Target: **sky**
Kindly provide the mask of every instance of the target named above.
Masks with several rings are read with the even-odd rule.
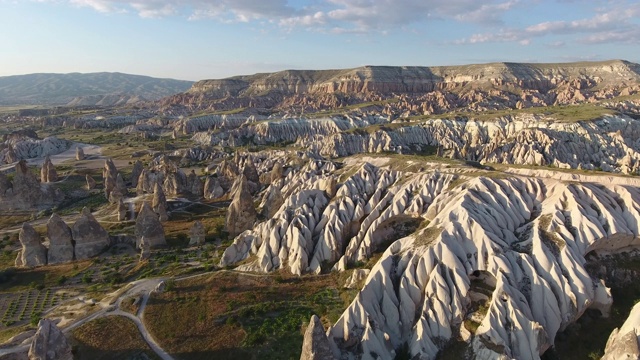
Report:
[[[640,62],[640,0],[312,0],[0,0],[0,76],[34,73],[118,72],[188,80],[214,79],[237,75],[293,69],[328,69],[375,65],[436,66],[506,61],[513,62],[557,62],[619,59]]]

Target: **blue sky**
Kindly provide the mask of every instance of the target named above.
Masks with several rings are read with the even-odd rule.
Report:
[[[0,0],[0,76],[41,72],[87,72],[110,71],[192,80],[292,69],[348,68],[364,65],[452,65],[501,61],[524,62],[558,62],[587,60],[622,59],[640,63],[640,1],[620,0],[598,1],[554,0],[299,0]]]

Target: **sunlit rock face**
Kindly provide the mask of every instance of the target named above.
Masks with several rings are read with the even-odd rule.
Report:
[[[401,349],[418,358],[434,359],[451,339],[462,337],[467,340],[476,358],[537,359],[552,345],[556,334],[591,308],[607,314],[612,303],[611,295],[603,281],[587,273],[585,255],[590,252],[606,253],[639,246],[640,194],[632,178],[621,177],[607,183],[593,178],[593,183],[503,175],[495,178],[435,171],[405,172],[364,164],[351,170],[337,168],[334,162],[310,160],[302,167],[289,170],[284,178],[273,182],[262,193],[261,209],[268,209],[266,220],[239,234],[224,252],[220,265],[230,265],[245,260],[236,270],[264,272],[285,269],[295,274],[343,271],[368,261],[374,254],[384,252],[369,273],[351,282],[363,286],[355,299],[328,332],[331,345],[342,357],[369,358],[394,358]],[[274,212],[270,206],[274,200],[273,193],[279,193],[284,200]],[[472,321],[477,325],[468,329],[464,321]],[[485,304],[478,309],[478,298]]]

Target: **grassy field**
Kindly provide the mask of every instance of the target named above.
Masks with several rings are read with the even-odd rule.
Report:
[[[139,358],[142,354],[146,355],[149,359],[159,359],[157,355],[151,350],[142,337],[135,324],[130,320],[126,318],[118,316],[109,316],[90,321],[73,330],[69,340],[72,346],[75,360],[97,360],[120,359],[128,359]]]
[[[353,298],[356,292],[342,290],[343,274],[295,277],[282,272],[271,275],[257,276],[226,271],[216,273],[173,283],[168,291],[151,296],[144,315],[147,328],[159,342],[163,348],[178,359],[228,359],[245,358],[268,359],[299,359],[304,326],[312,314],[318,314],[325,323],[336,320]]]

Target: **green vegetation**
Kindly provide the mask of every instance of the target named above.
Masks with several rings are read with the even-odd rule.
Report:
[[[438,236],[442,233],[443,229],[435,226],[425,228],[422,232],[417,233],[414,244],[417,246],[425,246],[429,245],[438,238]]]
[[[640,298],[640,286],[637,284],[628,284],[625,286],[616,286],[611,289],[612,296],[614,300],[611,311],[610,317],[606,318],[601,316],[599,311],[588,310],[577,322],[568,326],[566,330],[556,336],[554,347],[545,353],[543,357],[544,360],[565,359],[570,360],[593,359],[600,359],[604,354],[604,350],[608,339],[612,331],[616,328],[621,326],[629,315],[631,309]]]
[[[83,360],[98,360],[139,358],[143,355],[150,359],[158,359],[157,355],[151,350],[140,334],[137,327],[133,321],[120,316],[110,316],[93,320],[82,325],[72,331],[69,339],[74,353],[74,359]]]
[[[304,325],[313,313],[319,315],[325,324],[335,320],[351,301],[357,291],[342,290],[343,279],[337,274],[297,277],[284,272],[261,276],[224,271],[176,282],[174,289],[160,294],[153,294],[145,310],[146,327],[167,351],[178,358],[201,359],[220,359],[243,358],[251,354],[261,359],[286,359],[299,357]]]
[[[616,115],[619,111],[606,108],[596,103],[585,103],[576,105],[552,106],[532,107],[521,109],[511,109],[489,110],[478,112],[458,111],[441,114],[425,115],[414,116],[406,118],[408,121],[417,123],[428,120],[435,119],[456,119],[460,118],[467,119],[473,119],[479,121],[489,121],[508,116],[515,116],[528,114],[541,116],[542,120],[549,121],[571,122],[595,120],[601,118],[606,115]]]

